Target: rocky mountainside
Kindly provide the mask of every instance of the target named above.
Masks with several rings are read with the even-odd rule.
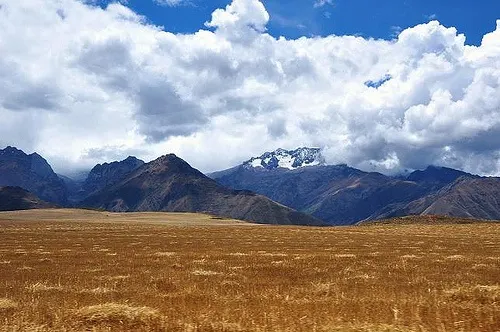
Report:
[[[390,178],[378,173],[368,173],[343,165],[336,166],[324,166],[310,167],[296,170],[278,169],[272,170],[238,167],[216,179],[221,185],[240,190],[250,190],[266,196],[278,202],[303,212],[308,213],[333,225],[349,225],[368,218],[374,218],[390,206],[396,205],[402,201],[408,202],[419,197],[424,194],[423,189],[415,183],[408,181],[402,181]]]
[[[484,178],[478,177],[462,176],[437,192],[428,195],[411,202],[400,211],[396,213],[400,215],[444,215],[456,217],[495,220],[500,220],[500,178]]]
[[[241,165],[225,171],[214,173],[210,175],[222,185],[239,190],[251,190],[297,210],[308,213],[333,225],[342,225],[353,224],[360,221],[392,217],[411,213],[413,210],[407,206],[413,202],[436,193],[444,187],[463,177],[476,178],[471,175],[463,172],[447,168],[431,166],[425,170],[413,172],[406,178],[395,178],[376,173],[365,172],[344,165],[326,166],[321,162],[314,166],[294,169],[275,167],[249,167],[249,161]]]
[[[446,187],[452,185],[460,179],[482,179],[481,177],[450,168],[434,166],[430,166],[423,170],[418,170],[408,175],[404,181],[415,183],[421,189],[416,198],[409,200],[402,200],[399,204],[388,207],[383,211],[367,219],[377,219],[389,217],[397,217],[409,215],[417,215],[422,214],[425,209],[433,202],[437,194]]]
[[[0,211],[11,211],[22,210],[35,209],[50,208],[55,206],[43,201],[31,193],[19,187],[0,187]]]
[[[122,161],[117,161],[110,163],[98,164],[91,170],[82,186],[86,196],[87,196],[108,186],[114,185],[123,179],[132,172],[144,164],[144,161],[131,156]]]
[[[107,187],[84,200],[83,206],[97,208],[101,208],[112,211],[160,211],[183,212],[199,212],[208,213],[221,217],[226,217],[268,224],[323,225],[322,222],[310,216],[276,203],[265,197],[248,191],[238,191],[225,188],[192,167],[183,160],[172,154],[161,157],[154,161],[140,167],[131,173],[118,183]]]
[[[67,200],[67,190],[65,184],[54,172],[46,160],[36,153],[29,155],[13,147],[8,147],[0,151],[0,186],[17,186],[27,190],[33,193],[37,196],[46,201],[62,205],[66,204]]]

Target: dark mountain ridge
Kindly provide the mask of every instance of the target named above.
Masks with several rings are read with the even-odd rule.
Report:
[[[451,183],[464,176],[467,177],[477,177],[477,176],[458,170],[450,168],[431,165],[424,170],[417,170],[409,174],[406,180],[411,181],[418,183],[424,183],[430,185],[442,186],[442,184],[446,184]]]
[[[423,170],[417,170],[406,176],[392,177],[378,173],[366,172],[344,165],[326,165],[319,149],[303,148],[288,151],[281,149],[252,158],[240,165],[227,170],[210,174],[211,180],[175,155],[163,156],[148,164],[132,156],[122,161],[96,165],[88,174],[85,181],[75,181],[69,178],[56,175],[46,160],[36,153],[28,155],[12,146],[0,151],[0,186],[19,186],[48,202],[63,206],[79,207],[83,205],[115,211],[170,211],[205,212],[223,216],[266,223],[289,224],[321,224],[318,218],[331,225],[347,225],[365,221],[404,216],[438,214],[469,218],[490,219],[500,219],[500,207],[497,200],[500,193],[500,180],[496,178],[486,178],[446,167],[430,166]]]
[[[364,219],[377,218],[388,206],[395,205],[418,198],[425,193],[424,189],[414,182],[397,180],[378,173],[368,173],[343,165],[335,166],[316,166],[303,168],[295,170],[279,169],[272,170],[260,169],[249,169],[242,166],[215,179],[222,185],[239,190],[250,190],[266,196],[278,202],[303,212],[308,213],[333,225],[339,225],[352,224]]]
[[[486,185],[488,179],[446,167],[430,166],[424,170],[417,170],[404,177],[392,177],[377,173],[366,172],[343,165],[327,166],[323,164],[295,169],[260,167],[250,167],[247,162],[230,169],[210,174],[215,179],[222,185],[241,190],[251,190],[295,209],[312,215],[333,225],[345,225],[352,224],[365,220],[373,220],[415,214],[423,214],[426,210],[448,214],[453,213],[444,208],[444,204],[433,203],[438,197],[441,202],[449,202],[452,192],[444,189],[463,179],[477,179],[475,190],[479,192],[481,186]],[[481,206],[488,201],[488,192],[482,192],[483,199],[467,200],[461,207],[461,216],[470,215],[470,217],[500,219],[500,209],[488,209],[488,213],[484,212],[486,208]]]
[[[99,164],[94,167],[89,173],[85,181],[82,186],[82,188],[87,196],[108,186],[115,184],[120,181],[136,169],[145,164],[145,162],[135,157],[130,156],[122,161],[117,161],[109,163]]]
[[[122,212],[131,211],[199,212],[212,214],[216,216],[227,217],[261,223],[272,224],[311,225],[325,225],[320,221],[310,216],[293,210],[275,202],[263,196],[247,191],[241,191],[225,188],[192,167],[183,160],[170,153],[138,168],[121,181],[102,190],[90,196],[82,202],[84,206]]]
[[[50,204],[41,200],[33,194],[19,187],[0,187],[0,211],[14,211],[19,210],[38,209],[49,208],[56,207],[52,204]]]
[[[0,151],[0,186],[17,186],[25,189],[33,193],[45,201],[53,202],[62,205],[67,204],[67,189],[64,183],[52,169],[45,159],[36,153],[29,154],[10,146]]]

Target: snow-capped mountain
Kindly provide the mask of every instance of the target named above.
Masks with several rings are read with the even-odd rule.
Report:
[[[299,211],[307,213],[332,225],[350,225],[361,221],[408,215],[429,214],[441,214],[457,216],[471,216],[482,219],[497,219],[500,215],[500,203],[489,200],[499,196],[500,190],[500,179],[484,179],[456,170],[432,166],[422,171],[416,171],[404,177],[392,177],[374,172],[367,172],[344,165],[326,165],[319,167],[303,167],[324,164],[319,149],[310,149],[304,148],[293,151],[279,150],[251,159],[244,164],[208,175],[221,185],[237,190],[248,190],[269,197],[274,201]],[[480,201],[485,204],[478,204],[478,196]]]
[[[310,148],[305,147],[292,150],[278,149],[272,152],[267,152],[260,156],[252,158],[243,164],[244,167],[249,168],[262,168],[269,169],[283,168],[293,170],[304,167],[315,166],[321,166],[326,165],[325,160],[321,153],[321,149],[317,148]]]

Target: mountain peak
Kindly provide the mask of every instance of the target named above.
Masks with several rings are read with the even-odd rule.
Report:
[[[27,156],[23,151],[11,146],[7,146],[4,150],[0,149],[0,155],[2,155],[9,156],[7,155],[14,156]]]
[[[122,161],[115,161],[110,163],[98,164],[90,171],[83,185],[84,190],[88,194],[101,189],[105,187],[116,183],[144,164],[145,162],[135,157],[130,156]]]
[[[272,152],[267,152],[260,156],[252,158],[244,163],[243,166],[247,168],[262,168],[270,170],[272,169],[283,168],[291,170],[312,166],[322,166],[327,165],[323,156],[322,156],[320,148],[313,148],[304,147],[294,150],[286,150],[280,148]]]
[[[43,157],[36,153],[28,154],[12,146],[9,146],[4,149],[0,149],[0,186],[18,186],[27,190],[38,196],[43,200],[60,204],[65,204],[67,197],[67,192],[63,182],[54,172],[50,165]]]
[[[171,153],[162,156],[156,159],[156,161],[172,161],[180,159],[180,158],[175,155],[176,154]]]
[[[431,182],[437,182],[450,183],[454,181],[463,176],[473,176],[470,174],[462,171],[440,166],[430,165],[425,170],[421,171],[419,170],[415,171],[408,176],[407,180],[418,182],[424,182],[422,181]]]
[[[143,161],[139,159],[134,156],[128,156],[127,158],[122,161],[127,162],[135,162],[137,161],[141,162]]]
[[[138,169],[119,182],[112,186],[108,186],[100,191],[94,193],[85,199],[82,204],[89,207],[102,208],[113,211],[160,211],[183,212],[200,212],[226,218],[232,218],[262,223],[281,224],[324,225],[324,223],[308,215],[301,213],[279,204],[265,197],[246,191],[237,191],[223,187],[194,168],[182,159],[173,154],[169,154],[158,158]]]
[[[128,165],[131,164],[137,165],[137,167],[142,165],[145,162],[133,156],[130,156],[125,159],[120,161],[106,162],[101,164],[97,164],[94,168],[95,169],[104,168],[115,167],[126,164]]]
[[[148,164],[148,167],[156,167],[154,168],[162,167],[166,167],[172,164],[179,164],[186,163],[185,161],[178,157],[174,154],[168,154],[161,156],[156,159],[152,161]]]
[[[166,174],[175,173],[187,175],[187,174],[194,175],[204,175],[199,171],[189,165],[186,161],[174,154],[168,154],[160,157],[147,164],[146,166],[149,171],[156,173],[164,173]]]

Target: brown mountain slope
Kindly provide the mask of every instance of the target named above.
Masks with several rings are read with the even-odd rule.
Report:
[[[471,218],[491,220],[500,220],[500,178],[485,178],[464,176],[434,193],[425,196],[411,202],[399,210],[394,212],[392,216],[415,215],[443,215],[461,218]]]
[[[0,211],[13,211],[20,210],[37,209],[50,208],[55,206],[41,200],[37,197],[31,193],[19,187],[0,187]]]
[[[112,211],[159,211],[182,212],[204,212],[218,216],[269,224],[310,225],[323,225],[322,222],[308,215],[297,212],[289,208],[274,202],[267,198],[247,191],[238,191],[225,188],[192,167],[183,160],[171,154],[161,157],[150,163],[143,165],[117,184],[108,187],[84,200],[83,205],[87,207],[102,208]]]
[[[481,219],[500,220],[500,178],[475,178],[463,177],[439,191],[437,195],[426,199],[427,203],[422,205],[425,209],[420,213],[424,215],[445,215],[457,217],[465,217]]]

